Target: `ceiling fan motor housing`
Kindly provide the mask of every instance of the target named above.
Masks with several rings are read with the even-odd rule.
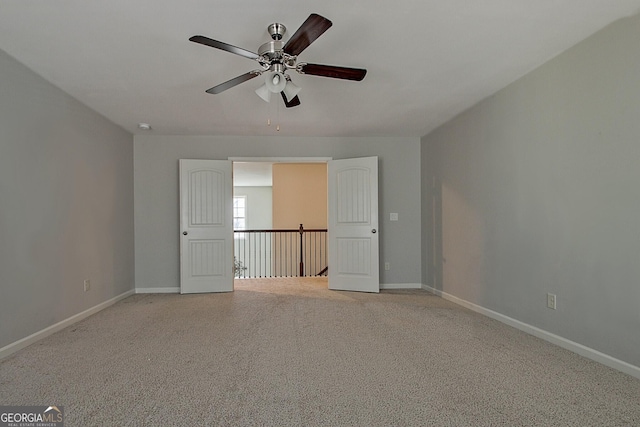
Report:
[[[281,40],[286,31],[286,27],[284,25],[277,23],[272,23],[267,29],[272,39],[272,41],[262,44],[258,51],[258,55],[264,59],[265,59],[270,69],[273,70],[273,65],[281,64],[288,68],[295,68],[296,57],[285,53],[284,51],[285,43]]]
[[[264,58],[267,64],[266,67],[273,69],[273,66],[280,65],[286,68],[296,68],[296,57],[289,55],[284,52],[284,43],[279,40],[274,40],[261,45],[258,51],[258,55],[262,58]]]
[[[281,59],[283,55],[284,42],[277,40],[272,40],[272,41],[265,43],[261,45],[258,51],[258,55],[267,57],[271,60]]]

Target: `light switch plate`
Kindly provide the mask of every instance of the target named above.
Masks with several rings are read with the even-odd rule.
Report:
[[[398,221],[398,213],[390,213],[390,221]]]

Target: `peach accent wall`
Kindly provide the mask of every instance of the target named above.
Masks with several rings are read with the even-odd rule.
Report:
[[[327,228],[327,163],[312,163],[284,164],[275,163],[272,171],[273,187],[273,228],[277,229],[288,228],[298,228],[301,222],[306,229],[316,228]]]

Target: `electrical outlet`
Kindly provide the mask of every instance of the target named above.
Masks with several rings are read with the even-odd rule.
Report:
[[[85,292],[90,290],[91,286],[91,284],[90,280],[86,279],[85,281],[84,279],[84,290]]]
[[[554,294],[548,293],[547,296],[547,307],[554,310],[556,309],[556,295]]]
[[[390,262],[385,262],[384,266],[385,270],[388,270],[386,271],[390,270]]]

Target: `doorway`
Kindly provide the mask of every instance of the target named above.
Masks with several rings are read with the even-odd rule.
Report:
[[[234,231],[234,261],[236,278],[309,277],[326,276],[327,270],[327,162],[298,162],[294,160],[289,162],[233,161]]]

